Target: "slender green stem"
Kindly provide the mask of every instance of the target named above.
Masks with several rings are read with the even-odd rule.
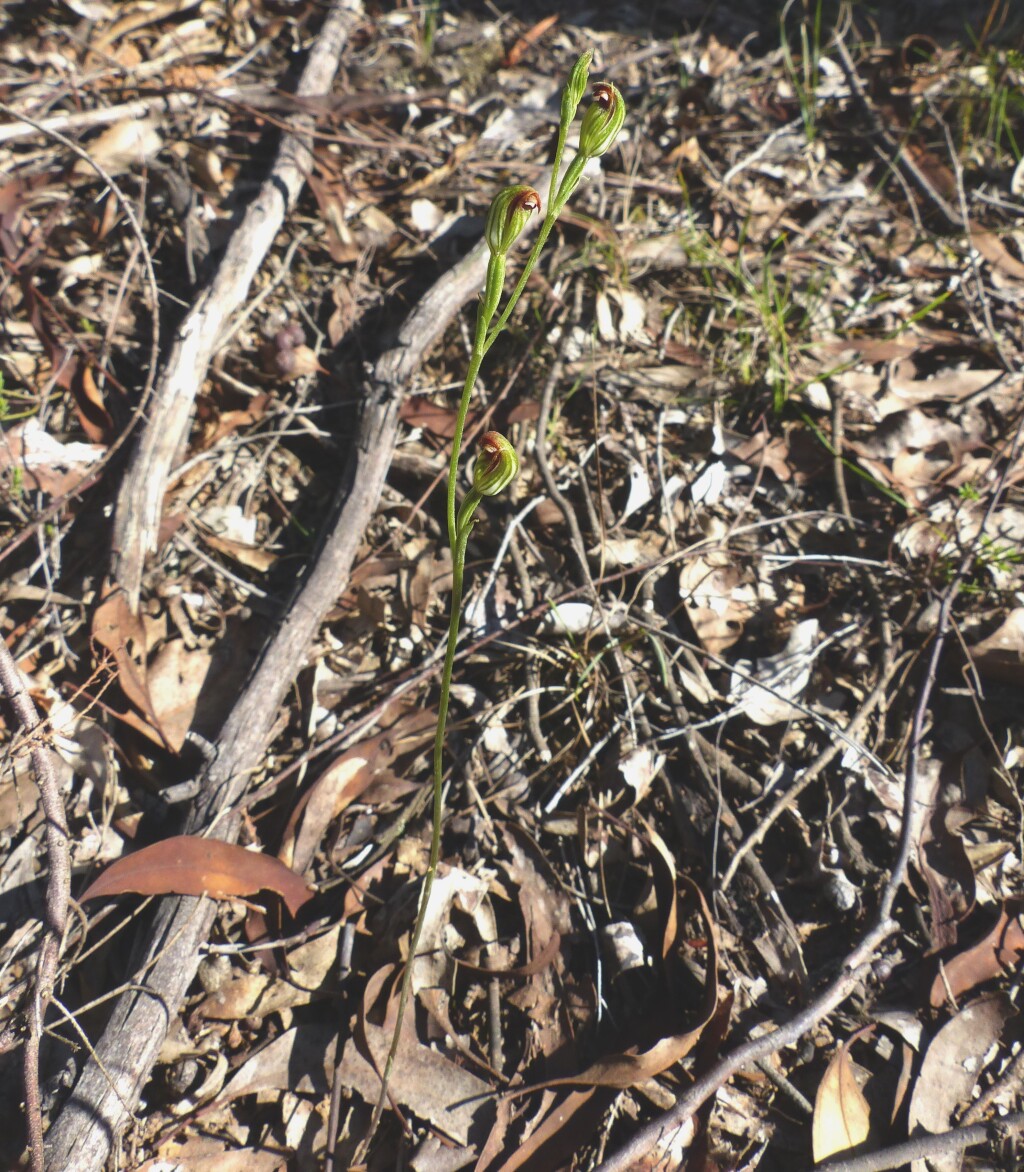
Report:
[[[364,1163],[387,1101],[390,1081],[400,1043],[405,1013],[411,996],[414,965],[439,862],[443,813],[444,746],[454,662],[461,618],[466,554],[476,510],[484,496],[494,496],[510,483],[519,470],[519,458],[509,441],[493,431],[484,437],[481,460],[474,471],[473,485],[457,512],[456,505],[459,464],[468,409],[482,362],[520,299],[558,216],[580,181],[588,159],[605,151],[622,123],[621,97],[609,83],[595,87],[596,116],[584,118],[580,138],[588,140],[559,179],[567,133],[585,90],[592,52],[588,50],[578,59],[563,93],[561,116],[547,212],[521,274],[498,319],[494,323],[504,286],[507,252],[540,202],[538,194],[524,184],[504,189],[492,203],[485,234],[491,252],[483,295],[478,307],[474,341],[454,427],[447,488],[446,517],[453,564],[453,586],[433,752],[433,803],[430,851],[401,985],[395,1026],[385,1064],[379,1098],[374,1107],[369,1128],[353,1159],[358,1164]],[[606,112],[613,97],[620,103],[618,120],[610,123]]]
[[[422,886],[418,911],[410,942],[408,959],[403,976],[394,1030],[383,1073],[381,1093],[373,1112],[368,1136],[372,1139],[387,1099],[387,1093],[400,1042],[405,1012],[410,999],[414,965],[439,861],[443,815],[443,753],[452,676],[460,624],[466,550],[474,521],[472,515],[480,498],[478,494],[471,493],[461,511],[459,528],[453,550],[453,585],[446,652],[442,672],[438,716],[433,753],[433,802],[431,839],[428,863]],[[465,515],[471,499],[473,508]]]

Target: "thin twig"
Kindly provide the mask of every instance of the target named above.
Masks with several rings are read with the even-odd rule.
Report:
[[[988,1123],[953,1129],[932,1135],[923,1135],[885,1149],[848,1159],[833,1160],[815,1166],[815,1172],[884,1172],[901,1167],[916,1160],[961,1154],[968,1147],[995,1141],[1024,1130],[1024,1113],[1017,1113]]]
[[[70,892],[70,866],[69,837],[65,813],[51,754],[41,740],[42,723],[5,641],[0,638],[0,685],[21,725],[32,741],[30,756],[46,821],[48,872],[46,892],[45,930],[40,945],[29,1013],[29,1033],[24,1046],[24,1088],[29,1142],[33,1172],[42,1172],[44,1165],[43,1135],[39,1081],[39,1056],[44,1017],[52,996],[66,924]]]

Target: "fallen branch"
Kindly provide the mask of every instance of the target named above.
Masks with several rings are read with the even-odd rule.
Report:
[[[155,551],[164,494],[174,459],[186,441],[193,405],[229,317],[245,302],[252,282],[289,211],[294,207],[312,165],[311,137],[316,117],[296,112],[293,131],[283,136],[273,168],[231,239],[216,274],[182,322],[155,391],[144,430],[130,460],[121,485],[114,518],[112,559],[114,580],[125,589],[132,609],[137,609],[146,554]],[[296,92],[301,99],[328,94],[337,71],[340,54],[362,11],[361,0],[336,0],[312,50]]]
[[[39,1081],[39,1058],[43,1021],[52,995],[66,924],[70,890],[69,836],[64,808],[50,750],[39,740],[42,724],[6,643],[0,638],[0,685],[25,733],[34,739],[30,756],[45,818],[48,870],[45,905],[45,926],[39,949],[33,990],[30,999],[28,1036],[24,1043],[23,1060],[24,1089],[28,1136],[33,1172],[41,1172],[44,1166],[43,1136]]]

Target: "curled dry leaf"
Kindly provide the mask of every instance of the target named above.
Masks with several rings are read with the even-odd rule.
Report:
[[[329,978],[337,968],[339,944],[343,926],[340,922],[323,934],[291,950],[287,955],[287,979],[279,979],[264,971],[242,972],[205,998],[198,1008],[199,1016],[215,1020],[237,1020],[248,1017],[262,1018],[274,1012],[306,1004],[320,996],[327,995],[333,987]]]
[[[404,715],[386,731],[348,749],[328,767],[294,808],[284,834],[278,858],[301,873],[310,864],[328,826],[392,764],[398,755],[415,750],[428,740],[436,722],[436,715],[427,710]]]
[[[121,687],[130,703],[141,713],[151,733],[155,733],[167,748],[171,746],[154,708],[148,687],[146,661],[146,634],[140,618],[132,612],[124,592],[115,588],[103,598],[93,617],[92,636],[94,641],[113,655]]]
[[[807,619],[795,625],[783,651],[776,655],[757,659],[756,665],[749,661],[737,660],[730,684],[729,699],[737,703],[739,710],[756,724],[767,725],[797,719],[803,714],[788,701],[799,698],[809,683],[819,628],[817,619]]]
[[[870,1130],[870,1114],[869,1107],[858,1080],[858,1070],[850,1055],[850,1049],[858,1034],[840,1047],[830,1062],[817,1090],[812,1125],[812,1144],[814,1161],[819,1162],[834,1154],[847,1151],[863,1143],[868,1137]]]
[[[163,146],[159,120],[149,118],[121,122],[110,127],[87,145],[86,149],[90,157],[107,172],[114,175],[148,163],[159,153]],[[73,167],[73,174],[87,178],[96,178],[96,173],[84,159],[78,158]]]
[[[951,995],[955,1000],[985,982],[1017,968],[1024,953],[1024,928],[1020,919],[1024,911],[1024,898],[1019,897],[1005,901],[996,923],[983,939],[949,960],[935,978],[930,991],[930,1004],[935,1008],[942,1006]]]
[[[129,893],[148,895],[174,894],[196,896],[206,895],[216,899],[251,897],[266,889],[278,893],[294,916],[314,893],[301,878],[276,858],[217,840],[188,836],[176,836],[151,845],[118,860],[101,873],[80,897],[80,901]]]
[[[714,1018],[719,999],[717,974],[718,960],[718,940],[716,927],[702,892],[690,879],[676,874],[674,859],[660,836],[648,825],[646,832],[658,887],[663,925],[660,949],[666,990],[664,1006],[673,1008],[659,1013],[658,1028],[663,1034],[653,1045],[631,1047],[623,1052],[603,1057],[576,1076],[547,1082],[544,1086],[571,1085],[592,1085],[610,1088],[627,1089],[656,1077],[686,1057],[699,1042],[709,1022]],[[677,953],[681,946],[679,904],[681,894],[688,902],[695,903],[704,926],[704,938],[707,942],[706,977],[703,1000],[696,1014],[697,1020],[683,1008],[687,1000],[675,987]]]

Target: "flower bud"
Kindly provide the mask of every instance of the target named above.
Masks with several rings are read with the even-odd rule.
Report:
[[[600,156],[613,144],[625,120],[625,105],[619,90],[612,83],[602,82],[594,86],[592,93],[593,101],[584,114],[580,132],[580,153],[589,158]]]
[[[485,237],[492,255],[505,255],[523,230],[532,213],[541,209],[541,198],[534,189],[526,185],[516,185],[503,190],[493,199],[488,215],[485,228]]]
[[[518,474],[520,465],[518,456],[512,444],[500,433],[492,431],[485,434],[481,441],[481,451],[477,458],[473,472],[473,489],[482,496],[495,496],[505,489]]]
[[[590,65],[593,55],[593,50],[589,49],[579,57],[563,90],[561,110],[563,124],[567,125],[574,119],[577,111],[586,89]]]

